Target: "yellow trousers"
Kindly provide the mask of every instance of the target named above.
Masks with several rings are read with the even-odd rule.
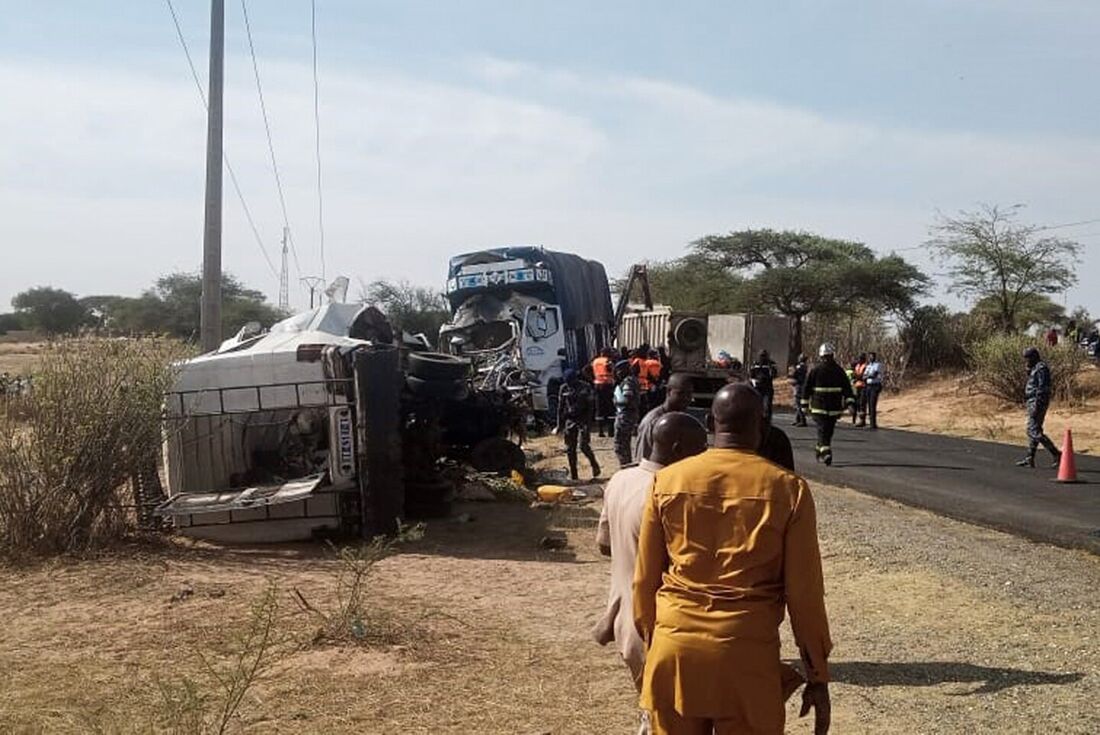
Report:
[[[774,731],[767,731],[750,729],[744,721],[739,719],[714,719],[687,717],[681,715],[673,710],[667,711],[651,711],[650,716],[652,735],[782,735],[782,729]]]

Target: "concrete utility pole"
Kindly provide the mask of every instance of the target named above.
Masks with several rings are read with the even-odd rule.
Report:
[[[225,17],[224,0],[212,0],[209,71],[208,122],[206,169],[205,219],[203,243],[203,259],[201,315],[201,346],[204,353],[216,350],[222,341],[221,322],[221,285],[223,142],[224,23]]]

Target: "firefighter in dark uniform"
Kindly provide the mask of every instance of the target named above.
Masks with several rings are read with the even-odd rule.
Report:
[[[594,399],[593,390],[589,384],[579,379],[578,373],[571,369],[565,372],[565,381],[559,390],[557,425],[554,430],[554,434],[563,434],[565,443],[571,479],[578,480],[578,447],[588,460],[592,468],[593,478],[600,477],[600,468],[590,444],[590,427],[594,413]]]
[[[1017,462],[1017,466],[1034,467],[1037,449],[1040,443],[1049,451],[1053,458],[1051,467],[1058,467],[1062,455],[1048,436],[1044,433],[1043,424],[1051,398],[1052,386],[1051,374],[1048,366],[1041,359],[1039,351],[1034,347],[1029,347],[1023,353],[1029,372],[1025,388],[1025,394],[1027,410],[1027,432],[1029,443],[1027,456]]]
[[[845,371],[835,360],[835,349],[830,343],[825,343],[820,346],[819,352],[820,362],[811,370],[807,376],[802,399],[803,406],[813,418],[817,426],[817,437],[816,456],[818,461],[831,466],[833,459],[831,444],[837,421],[854,402],[852,384]]]

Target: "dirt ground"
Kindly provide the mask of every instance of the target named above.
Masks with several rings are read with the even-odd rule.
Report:
[[[633,731],[634,693],[617,655],[594,644],[588,634],[605,601],[608,567],[592,546],[599,501],[545,509],[505,502],[464,504],[457,518],[429,523],[425,536],[379,564],[368,586],[382,641],[370,646],[320,647],[309,642],[316,623],[292,601],[293,589],[322,607],[335,594],[339,565],[323,547],[310,545],[230,550],[185,542],[130,547],[95,559],[0,571],[0,671],[0,732],[147,732],[156,729],[161,710],[158,683],[202,674],[201,655],[216,663],[226,657],[233,634],[248,618],[249,604],[271,580],[279,586],[280,657],[244,700],[235,732],[598,734]],[[1100,733],[1100,605],[1100,558],[1028,542],[840,489],[815,485],[833,636],[834,733]],[[554,438],[535,440],[545,467],[561,467]],[[568,547],[548,552],[538,543],[548,534],[564,534]],[[809,733],[809,722],[797,720],[791,700],[788,732]],[[615,467],[608,441],[596,440],[602,462]],[[795,659],[794,645],[785,631],[784,654]]]
[[[1000,442],[1027,445],[1024,409],[985,395],[971,394],[965,381],[956,376],[938,376],[920,382],[900,393],[886,393],[880,398],[879,421],[882,426],[923,432],[940,433]],[[1075,452],[1100,453],[1100,400],[1092,398],[1082,407],[1053,406],[1048,414],[1045,426],[1046,432],[1061,447],[1066,427],[1072,429]],[[1091,368],[1083,379],[1100,393],[1100,371]]]
[[[30,374],[38,354],[42,347],[42,343],[24,342],[18,342],[10,343],[0,342],[0,374],[7,372],[13,374]]]

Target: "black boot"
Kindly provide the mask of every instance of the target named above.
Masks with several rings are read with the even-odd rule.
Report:
[[[578,464],[576,456],[569,456],[568,459],[569,466],[570,478],[575,481],[579,479],[578,470]]]
[[[1061,453],[1050,439],[1044,435],[1041,440],[1043,447],[1050,453],[1053,458],[1050,467],[1055,468],[1059,467],[1062,453]]]

